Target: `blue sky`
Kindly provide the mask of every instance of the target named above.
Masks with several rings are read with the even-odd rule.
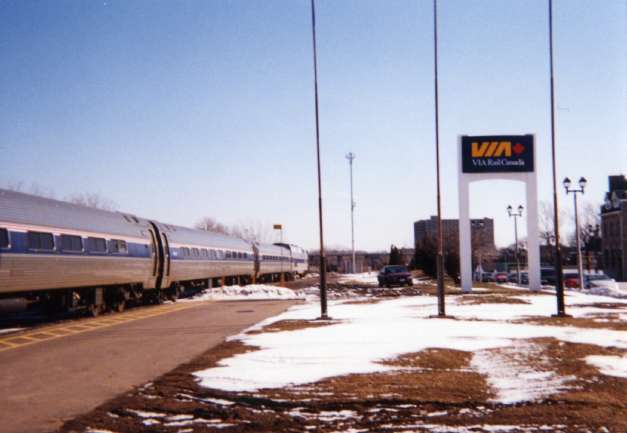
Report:
[[[188,226],[203,216],[212,216],[227,224],[284,223],[286,239],[309,248],[317,248],[317,210],[310,19],[309,0],[230,1],[64,0],[52,1],[0,0],[0,148],[3,163],[0,185],[21,183],[53,191],[57,197],[93,191],[115,202],[120,210]],[[317,0],[321,145],[326,243],[331,246],[350,246],[349,194],[347,152],[355,151],[356,247],[371,250],[412,244],[412,222],[435,213],[433,98],[432,3],[428,0]],[[547,17],[546,0],[439,0],[441,129],[444,216],[457,218],[457,168],[456,141],[459,134],[536,133],[540,200],[551,199]],[[607,187],[607,174],[627,173],[627,91],[626,4],[624,0],[554,0],[558,165],[558,178],[586,176],[590,183],[584,199],[599,204]],[[494,218],[498,245],[513,242],[513,231],[504,208],[524,202],[524,185],[497,180],[472,186],[471,216]],[[560,198],[567,209],[573,206],[560,191]]]

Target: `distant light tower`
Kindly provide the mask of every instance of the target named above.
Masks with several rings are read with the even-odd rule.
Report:
[[[354,209],[356,205],[353,196],[353,162],[356,157],[355,153],[349,152],[346,156],[349,162],[350,172],[350,184],[351,206],[351,233],[352,255],[352,273],[355,273],[356,267],[355,246],[354,233]]]

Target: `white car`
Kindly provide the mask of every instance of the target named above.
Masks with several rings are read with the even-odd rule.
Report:
[[[585,288],[596,294],[613,294],[620,293],[619,287],[616,281],[612,278],[604,274],[600,273],[598,274],[584,274],[584,282]]]

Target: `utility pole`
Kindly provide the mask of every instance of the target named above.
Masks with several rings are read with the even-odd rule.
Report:
[[[318,83],[317,76],[317,59],[316,38],[315,5],[315,0],[311,0],[312,39],[313,45],[314,88],[315,104],[315,121],[316,143],[317,167],[318,203],[319,223],[319,233],[320,249],[319,253],[320,267],[320,291],[321,313],[320,319],[325,320],[329,320],[327,305],[326,268],[326,261],[324,249],[323,232],[322,190],[320,154],[319,121]]]
[[[437,0],[433,0],[434,34],[433,32],[434,42],[434,86],[435,108],[435,134],[436,156],[436,174],[437,196],[437,255],[436,259],[437,277],[438,317],[445,317],[444,270],[443,247],[443,234],[441,208],[440,164],[439,131],[439,112],[438,77],[438,47],[437,24]]]
[[[551,134],[552,175],[553,189],[554,226],[555,238],[555,266],[556,286],[557,312],[556,317],[566,317],[565,307],[563,279],[563,273],[560,236],[559,229],[559,207],[557,191],[556,153],[555,134],[555,96],[554,77],[553,54],[553,2],[550,0],[548,2],[549,9],[548,13],[549,17],[549,34],[550,80],[550,100]]]
[[[355,153],[349,152],[346,156],[349,162],[350,172],[350,185],[351,207],[351,234],[352,256],[352,273],[356,273],[355,241],[354,236],[354,211],[356,204],[353,197],[353,162],[356,157]]]

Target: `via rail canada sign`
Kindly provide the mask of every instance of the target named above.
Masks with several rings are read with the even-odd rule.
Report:
[[[506,135],[502,136],[461,136],[462,169],[463,173],[483,173],[534,172],[534,139],[533,135]]]

